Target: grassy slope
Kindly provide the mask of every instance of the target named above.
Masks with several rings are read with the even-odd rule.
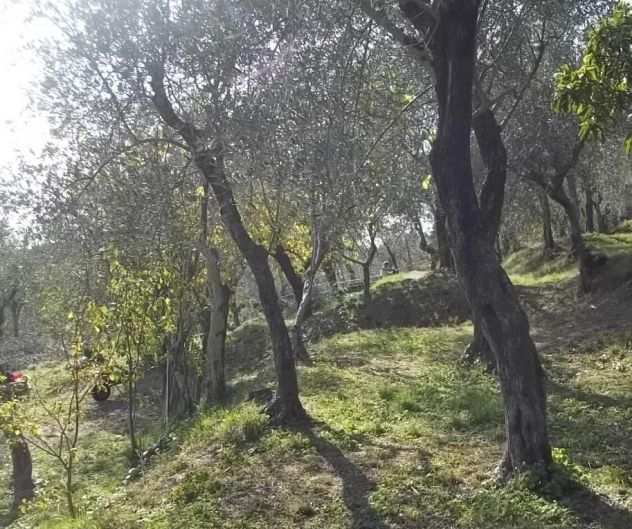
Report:
[[[74,525],[51,510],[24,518],[24,527],[63,528],[240,528],[295,527],[342,528],[346,527],[401,528],[554,528],[589,527],[582,517],[598,514],[601,520],[590,528],[632,527],[632,517],[624,508],[632,507],[630,402],[632,383],[627,373],[632,367],[632,339],[616,338],[595,349],[546,360],[552,377],[550,402],[552,435],[557,459],[563,469],[549,492],[558,499],[530,492],[525,479],[498,489],[488,479],[503,449],[502,410],[494,380],[477,370],[459,367],[458,357],[472,330],[466,326],[437,329],[399,329],[358,332],[332,338],[319,344],[314,367],[301,369],[302,398],[316,422],[310,430],[277,430],[268,428],[263,417],[252,405],[240,405],[228,411],[210,411],[181,432],[181,445],[175,452],[163,455],[140,481],[128,487],[117,487],[124,450],[106,431],[95,432],[90,440],[102,449],[93,463],[84,459],[81,504],[89,513]],[[574,489],[566,480],[570,474],[578,481]],[[602,499],[587,491],[588,487],[605,495]]]
[[[56,529],[83,528],[105,529],[292,528],[493,528],[551,529],[555,528],[610,529],[632,527],[632,378],[632,334],[617,329],[598,340],[544,353],[549,383],[550,428],[558,470],[546,493],[533,493],[527,476],[499,489],[488,479],[501,454],[504,435],[502,409],[495,381],[480,371],[459,366],[459,357],[472,331],[465,325],[428,329],[394,329],[352,332],[322,341],[314,348],[315,365],[300,369],[302,397],[315,422],[311,430],[271,430],[257,409],[245,403],[226,411],[209,411],[178,432],[179,447],[155,460],[145,476],[130,486],[121,486],[125,465],[124,425],[112,423],[110,416],[91,408],[81,452],[81,479],[77,494],[85,516],[74,523],[63,516],[63,506],[54,501],[54,467],[39,454],[34,464],[39,477],[46,479],[42,503],[13,527]],[[541,287],[574,276],[574,268],[517,267],[531,255],[526,251],[508,264],[523,282]],[[235,384],[251,386],[269,382],[269,369],[241,373]],[[628,239],[607,239],[603,245],[612,254],[625,255]],[[39,376],[44,382],[60,375],[55,368],[43,368]]]
[[[543,286],[567,281],[577,277],[577,267],[574,261],[568,258],[566,252],[560,252],[551,259],[543,258],[541,247],[529,247],[516,252],[507,258],[503,264],[515,284],[526,286]],[[612,276],[613,280],[621,279],[632,270],[632,228],[627,224],[623,224],[614,234],[589,234],[585,236],[588,246],[607,255],[609,259],[606,269],[606,276]]]

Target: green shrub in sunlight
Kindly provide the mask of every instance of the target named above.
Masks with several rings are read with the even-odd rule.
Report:
[[[199,420],[195,422],[188,435],[190,442],[195,443],[207,443],[214,441],[224,445],[231,445],[237,447],[260,440],[268,425],[268,417],[262,412],[261,408],[251,403],[246,403],[229,410],[219,409],[213,409],[205,412]]]

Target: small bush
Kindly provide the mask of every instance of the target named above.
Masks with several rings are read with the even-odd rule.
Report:
[[[217,425],[216,438],[224,444],[231,444],[237,446],[254,442],[261,438],[268,424],[268,419],[256,405],[246,404],[228,412]]]

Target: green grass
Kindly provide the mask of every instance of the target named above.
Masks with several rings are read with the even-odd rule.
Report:
[[[409,271],[411,272],[406,272],[387,275],[380,278],[375,281],[371,286],[372,289],[378,289],[382,286],[394,283],[400,283],[404,281],[409,280],[417,281],[422,279],[429,273],[424,271]]]
[[[563,252],[548,258],[543,255],[541,247],[529,247],[515,252],[504,261],[503,266],[514,284],[526,286],[542,286],[552,284],[557,284],[571,280],[577,276],[577,266],[575,262],[568,258],[567,254]]]
[[[179,447],[158,457],[141,479],[123,486],[125,442],[113,434],[91,426],[82,449],[82,477],[77,490],[83,518],[71,523],[60,506],[39,504],[13,528],[85,529],[224,529],[303,528],[336,529],[367,527],[382,529],[437,528],[480,529],[608,529],[631,527],[632,476],[632,335],[611,334],[597,342],[546,358],[549,387],[550,429],[557,469],[553,483],[538,493],[526,475],[500,487],[489,479],[503,451],[503,409],[495,380],[480,370],[462,366],[458,360],[472,333],[469,324],[430,329],[406,328],[358,331],[323,340],[313,348],[314,365],[299,370],[302,399],[314,422],[310,428],[280,429],[270,427],[257,407],[247,402],[228,409],[210,409],[177,432]],[[271,382],[272,372],[256,372],[260,384]],[[241,372],[244,380],[256,373]]]
[[[515,252],[504,261],[503,265],[514,284],[524,286],[544,286],[568,282],[576,278],[578,274],[577,266],[574,260],[570,259],[566,251],[562,250],[552,256],[546,257],[542,254],[542,247],[529,247]],[[608,256],[608,262],[605,269],[602,273],[604,277],[602,282],[607,282],[613,288],[629,279],[632,268],[632,231],[628,231],[629,222],[619,227],[616,232],[609,234],[590,233],[585,235],[585,240],[588,247]]]

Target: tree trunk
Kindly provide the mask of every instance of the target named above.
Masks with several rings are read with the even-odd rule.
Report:
[[[324,261],[322,267],[328,283],[334,294],[338,292],[339,290],[338,282],[336,272],[336,268],[333,260],[331,258]]]
[[[225,346],[229,308],[230,290],[221,280],[218,250],[206,246],[203,250],[205,255],[207,272],[207,287],[209,299],[209,315],[208,336],[206,342],[206,361],[204,379],[202,391],[202,401],[209,405],[222,404],[226,398],[225,363]]]
[[[595,225],[594,221],[595,211],[595,204],[593,198],[592,188],[591,188],[590,184],[586,184],[584,188],[586,204],[585,210],[586,218],[586,232],[591,233],[595,231]]]
[[[371,300],[370,281],[370,263],[362,263],[363,285],[363,301],[365,305],[369,304]]]
[[[11,452],[13,473],[12,480],[14,496],[12,509],[15,512],[25,500],[33,499],[35,487],[32,476],[32,460],[30,451],[27,442],[22,436],[19,436],[11,442]]]
[[[216,137],[211,150],[208,145],[205,135],[191,123],[183,120],[176,114],[166,93],[164,83],[164,64],[156,63],[149,66],[153,94],[153,103],[164,121],[181,135],[191,150],[195,164],[209,184],[218,203],[223,224],[230,234],[246,261],[255,279],[263,311],[270,331],[277,381],[277,392],[275,400],[269,405],[268,410],[275,422],[302,421],[307,417],[300,400],[295,362],[287,327],[285,323],[267,253],[262,246],[254,242],[245,228],[229,181],[226,176],[221,139]]]
[[[233,291],[230,297],[229,308],[230,306],[230,312],[232,315],[232,324],[233,328],[237,328],[241,325],[240,310],[240,305],[237,303],[235,295]]]
[[[493,351],[491,349],[484,335],[481,320],[473,320],[474,336],[472,341],[466,348],[463,355],[466,362],[480,362],[490,374],[496,370],[496,362]]]
[[[11,303],[11,309],[13,329],[13,336],[17,338],[19,335],[19,320],[20,316],[23,306],[24,305],[16,300]]]
[[[602,211],[601,204],[601,200],[599,201],[595,201],[594,203],[597,221],[597,229],[599,233],[608,233],[608,225],[606,212],[608,211],[608,206],[606,205],[605,211]]]
[[[419,218],[415,218],[413,224],[414,228],[418,235],[419,239],[419,247],[422,252],[426,253],[430,256],[431,264],[431,269],[434,270],[436,269],[439,259],[439,254],[437,250],[433,246],[429,244],[423,228],[422,222]],[[410,250],[407,244],[407,248],[410,256]],[[435,224],[435,230],[438,234],[437,228]],[[436,212],[435,214],[435,222],[436,224]]]
[[[303,279],[296,271],[293,266],[289,256],[282,245],[277,245],[274,252],[273,256],[279,265],[280,268],[291,287],[294,295],[297,308],[301,301],[303,294]]]
[[[441,205],[436,205],[434,212],[434,219],[435,231],[437,242],[438,264],[439,268],[451,271],[454,271],[454,264],[449,242],[448,231],[446,225],[446,215]]]
[[[439,114],[437,136],[432,148],[431,165],[440,200],[447,216],[457,272],[473,311],[475,321],[479,321],[483,333],[495,354],[500,384],[504,402],[507,443],[504,457],[499,469],[503,477],[529,466],[547,476],[551,458],[546,419],[546,402],[540,363],[529,330],[528,320],[520,305],[510,280],[503,270],[494,251],[494,239],[484,227],[491,221],[482,215],[487,209],[486,204],[479,208],[473,181],[470,152],[470,137],[472,121],[472,97],[478,4],[476,0],[456,0],[438,4],[439,17],[431,44]],[[400,0],[400,6],[409,20],[419,28],[424,13],[417,2]],[[496,188],[498,181],[493,181],[488,193],[502,197],[504,182],[501,189]]]
[[[552,227],[552,219],[550,206],[548,197],[544,189],[538,188],[537,191],[538,198],[541,206],[542,214],[544,255],[547,256],[551,255],[555,249],[555,244]]]
[[[404,241],[405,239],[406,257],[406,261],[407,271],[411,271],[413,268],[413,262],[408,236],[406,235]]]
[[[177,323],[176,334],[165,340],[164,348],[166,353],[164,381],[163,385],[164,413],[163,422],[168,426],[171,419],[177,419],[192,415],[198,402],[198,396],[199,382],[185,347],[189,332],[184,321],[181,317]],[[203,340],[203,350],[206,350],[208,319],[208,311],[203,311],[201,318],[205,319],[202,326],[204,333]]]
[[[571,172],[569,172],[566,177],[566,182],[568,190],[568,195],[574,207],[577,212],[578,218],[581,224],[581,208],[579,196],[577,189],[577,185],[575,175]]]
[[[392,264],[393,268],[396,272],[399,272],[399,267],[398,262],[394,253],[388,244],[384,241],[383,242],[384,246],[388,254]]]
[[[554,188],[550,188],[548,191],[551,198],[563,207],[567,217],[570,231],[571,251],[577,260],[580,274],[580,292],[585,293],[590,292],[590,279],[591,257],[583,238],[582,230],[579,213],[575,204],[566,193],[562,185],[558,185]]]

